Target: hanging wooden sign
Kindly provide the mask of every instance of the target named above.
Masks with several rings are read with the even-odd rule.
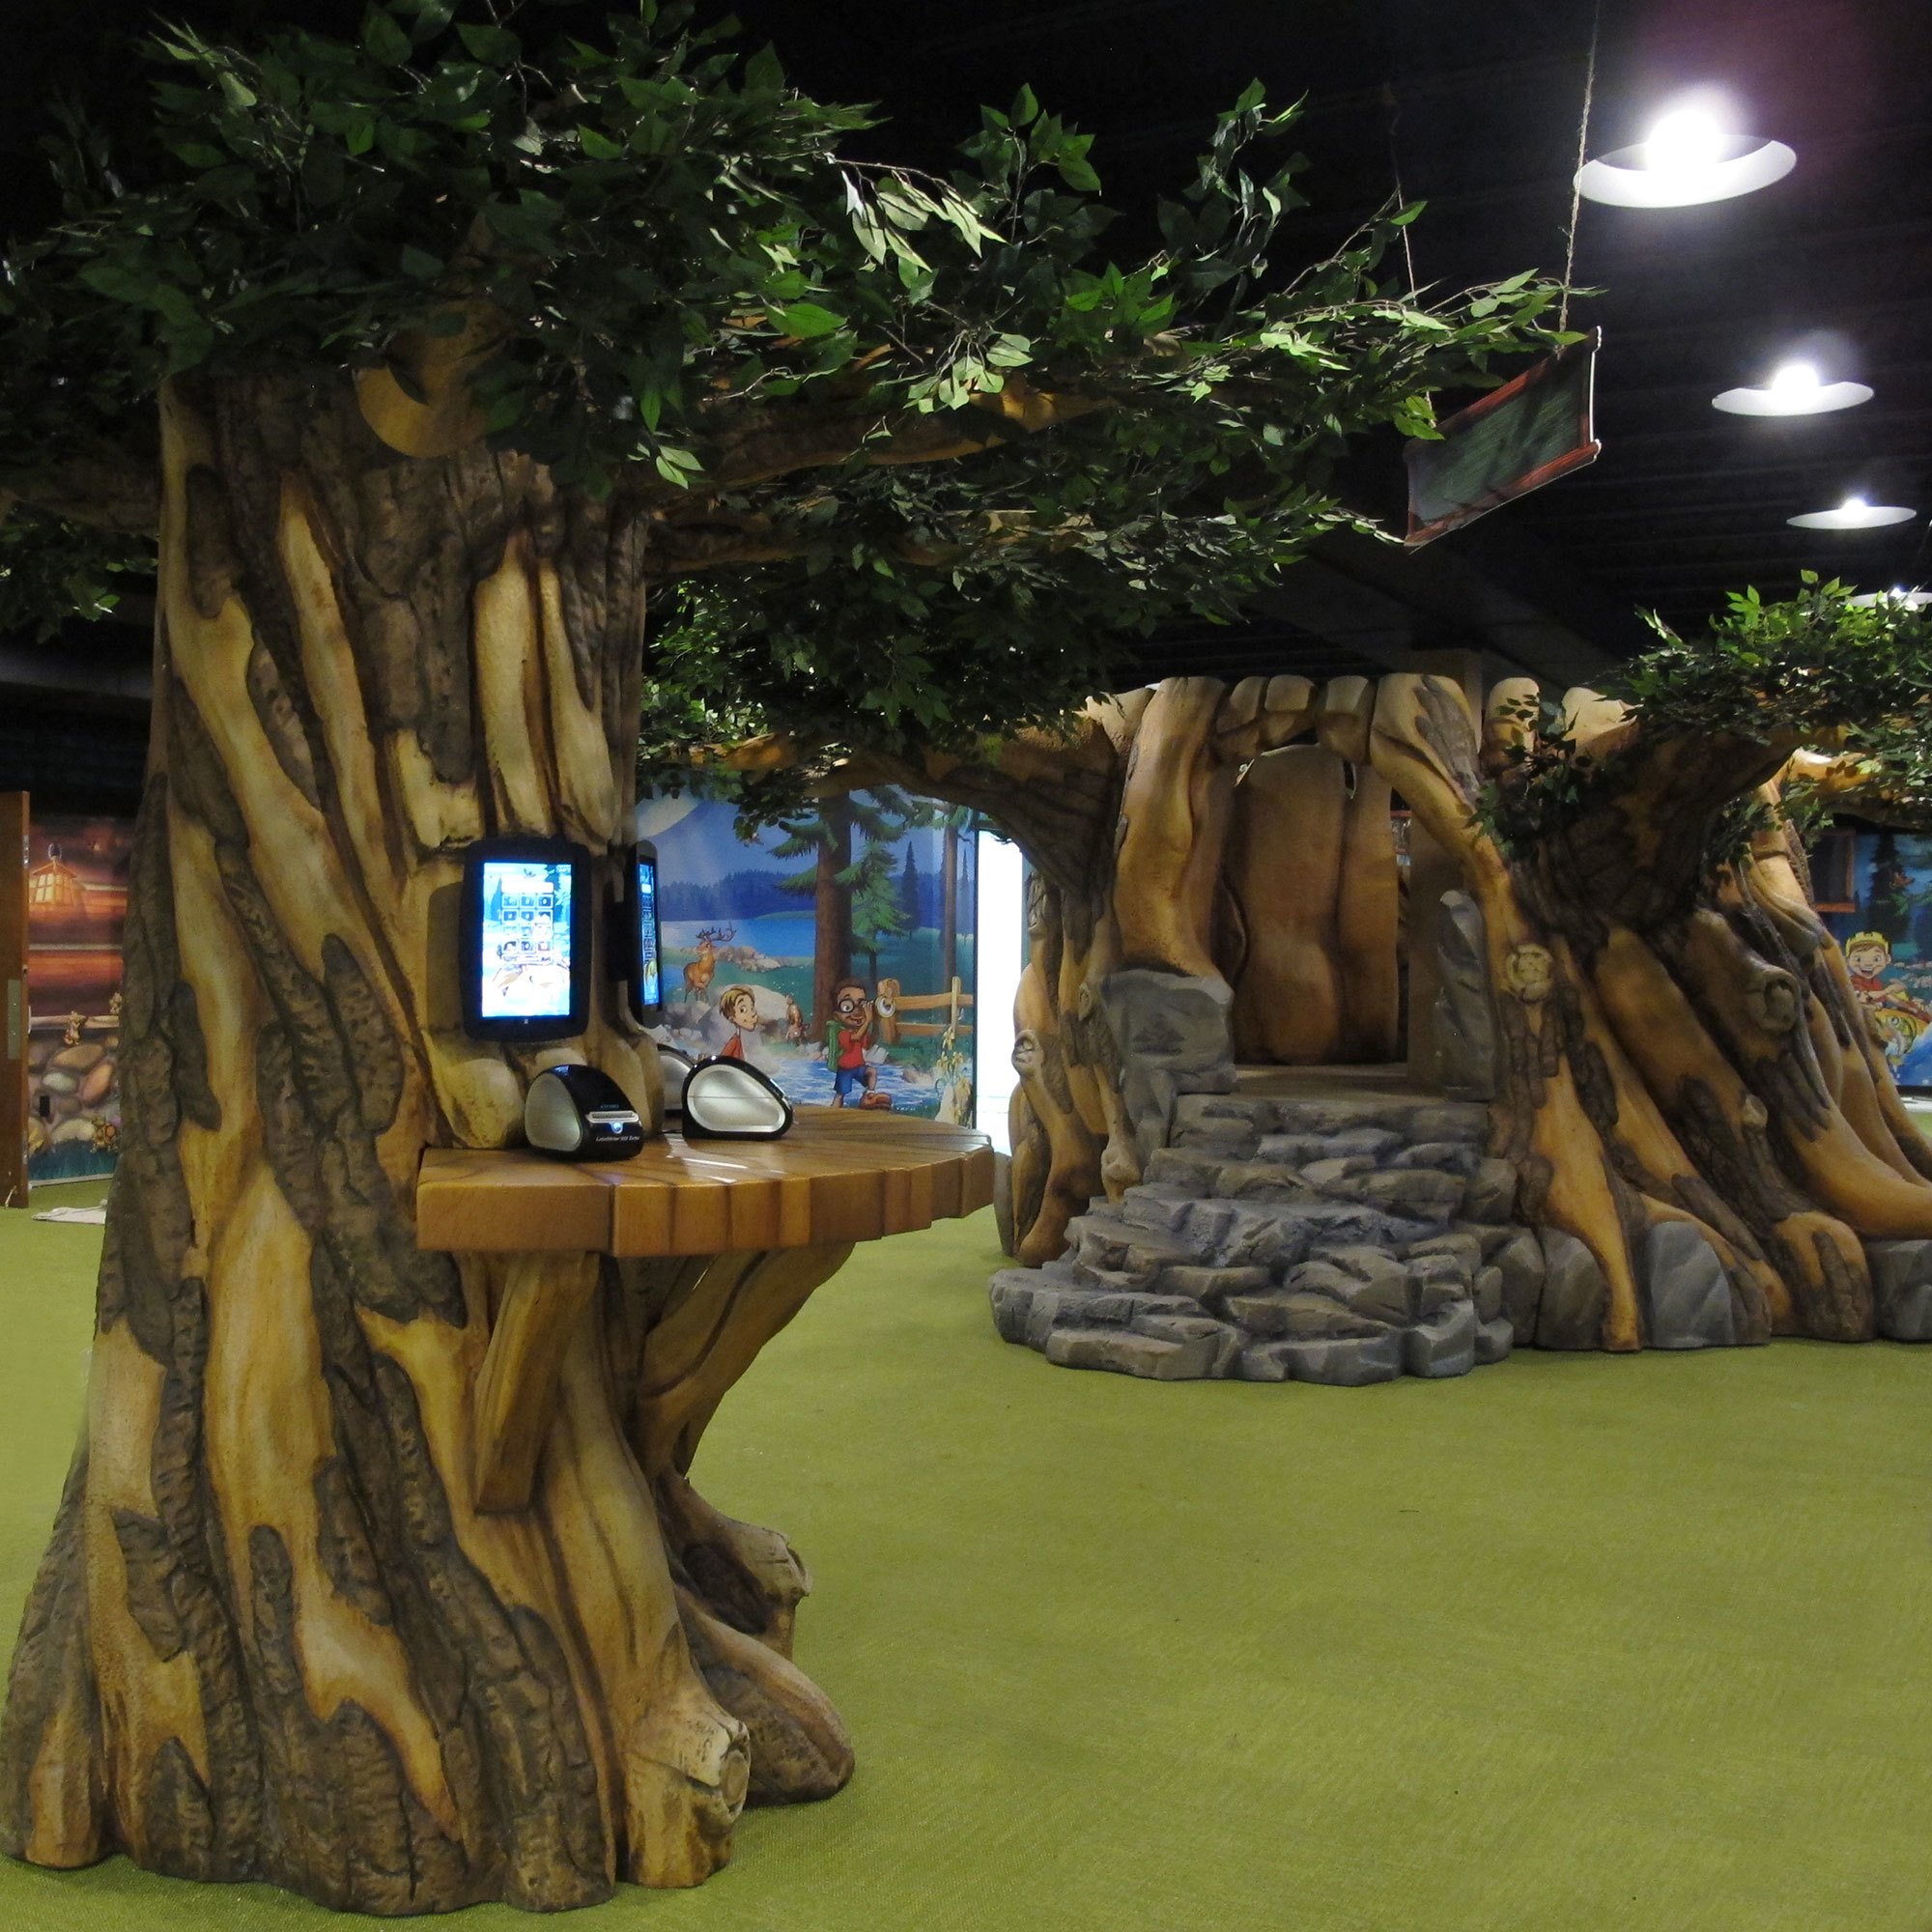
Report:
[[[1440,423],[1441,440],[1410,441],[1406,450],[1408,483],[1408,547],[1419,547],[1594,461],[1602,448],[1593,434],[1594,360],[1603,337],[1595,329]]]

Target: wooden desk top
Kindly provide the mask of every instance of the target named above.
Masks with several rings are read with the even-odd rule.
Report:
[[[424,1249],[489,1252],[594,1251],[633,1258],[689,1256],[869,1240],[975,1211],[992,1200],[994,1162],[988,1139],[975,1130],[875,1110],[799,1107],[793,1130],[778,1141],[686,1141],[674,1131],[653,1139],[630,1161],[571,1163],[526,1150],[429,1150],[423,1156],[416,1196],[417,1243]]]

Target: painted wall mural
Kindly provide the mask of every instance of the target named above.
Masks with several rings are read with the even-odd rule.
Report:
[[[1813,892],[1820,912],[1843,951],[1856,992],[1880,1034],[1899,1086],[1932,1092],[1932,836],[1885,831],[1839,832],[1820,838],[1812,853]]]
[[[120,819],[34,815],[30,822],[28,861],[29,1008],[28,1170],[31,1182],[76,1179],[111,1172],[116,1160],[121,1115],[117,1069],[120,1041],[122,953],[131,824]]]
[[[971,1121],[976,901],[970,814],[887,790],[816,802],[808,812],[741,839],[730,806],[687,798],[649,800],[639,809],[638,833],[658,844],[666,985],[664,1038],[693,1054],[742,1057],[769,1074],[795,1102],[886,1109],[954,1122]]]

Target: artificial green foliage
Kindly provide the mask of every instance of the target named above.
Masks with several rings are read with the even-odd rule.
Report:
[[[1863,598],[1843,582],[1804,571],[1797,597],[1767,602],[1754,587],[1732,595],[1702,635],[1683,639],[1651,615],[1662,641],[1619,669],[1604,689],[1630,705],[1633,729],[1604,755],[1580,752],[1565,738],[1561,707],[1548,700],[1523,708],[1520,721],[1533,727],[1528,744],[1512,747],[1477,803],[1476,817],[1511,856],[1524,857],[1631,790],[1659,744],[1673,739],[1827,751],[1838,755],[1865,801],[1893,824],[1932,823],[1932,615],[1904,597]],[[1720,810],[1706,838],[1710,868],[1729,863],[1775,815],[1767,802],[1749,793]],[[1804,826],[1828,808],[1800,778],[1783,786],[1780,813]]]
[[[1497,360],[1550,343],[1554,285],[1523,275],[1443,300],[1400,293],[1379,263],[1416,208],[1391,206],[1328,261],[1283,260],[1276,223],[1299,203],[1291,123],[1253,87],[1211,130],[1193,176],[1159,210],[1156,252],[1115,260],[1091,142],[1022,91],[1008,112],[987,109],[947,180],[848,153],[868,115],[798,94],[770,50],[742,51],[677,4],[620,14],[430,0],[374,0],[355,42],[281,27],[234,46],[165,27],[152,41],[153,120],[108,137],[76,115],[55,146],[64,218],[13,250],[0,290],[0,485],[71,507],[63,463],[152,465],[155,390],[170,375],[374,365],[407,333],[452,333],[481,316],[497,333],[473,381],[494,446],[536,455],[571,489],[631,498],[664,521],[651,567],[690,585],[647,648],[646,763],[678,765],[694,743],[782,724],[821,758],[855,741],[903,754],[1056,717],[1108,682],[1119,638],[1181,612],[1226,618],[1326,528],[1361,523],[1330,491],[1333,460],[1370,430],[1433,435],[1437,389],[1491,384]]]
[[[15,504],[0,521],[0,636],[26,637],[44,642],[60,636],[65,618],[90,620],[107,617],[120,601],[122,580],[129,576],[143,583],[152,572],[152,546],[140,537],[76,526],[40,511]]]

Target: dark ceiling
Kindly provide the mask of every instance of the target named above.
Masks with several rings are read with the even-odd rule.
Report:
[[[1301,669],[1315,675],[1387,666],[1416,648],[1469,647],[1561,681],[1585,679],[1640,642],[1639,604],[1688,627],[1747,582],[1783,592],[1809,567],[1877,588],[1931,576],[1924,515],[1894,528],[1838,535],[1792,530],[1783,520],[1847,495],[1932,509],[1932,5],[1922,0],[1602,0],[1589,148],[1599,154],[1640,138],[1659,104],[1690,86],[1720,86],[1747,130],[1788,141],[1800,158],[1789,179],[1758,194],[1702,208],[1637,213],[1584,204],[1576,239],[1575,279],[1603,292],[1574,305],[1573,322],[1601,327],[1597,465],[1416,554],[1356,541],[1326,546],[1242,632],[1208,628],[1165,634],[1140,660],[1146,673]],[[1022,81],[1097,139],[1093,156],[1114,205],[1131,212],[1180,183],[1210,116],[1257,75],[1280,102],[1305,94],[1306,210],[1292,220],[1293,246],[1319,256],[1396,188],[1430,205],[1411,232],[1416,278],[1445,288],[1529,269],[1561,273],[1593,29],[1591,0],[982,0],[970,10],[911,0],[748,0],[736,10],[753,39],[775,41],[800,83],[826,97],[879,101],[891,125],[871,138],[882,153],[935,163],[976,125],[979,102],[1006,103]],[[128,0],[35,10],[0,80],[0,167],[19,185],[49,75],[63,65],[99,64],[101,34],[143,11]],[[1709,399],[1799,351],[1877,392],[1861,409],[1809,419],[1754,421],[1715,412]],[[85,694],[34,690],[26,657],[0,646],[0,784],[27,753],[90,710],[105,729],[112,706]],[[1367,449],[1349,485],[1360,504],[1393,516],[1400,507],[1400,449]],[[341,7],[192,0],[168,14],[341,15]],[[138,647],[131,635],[115,654],[98,629],[89,648],[104,670]]]

